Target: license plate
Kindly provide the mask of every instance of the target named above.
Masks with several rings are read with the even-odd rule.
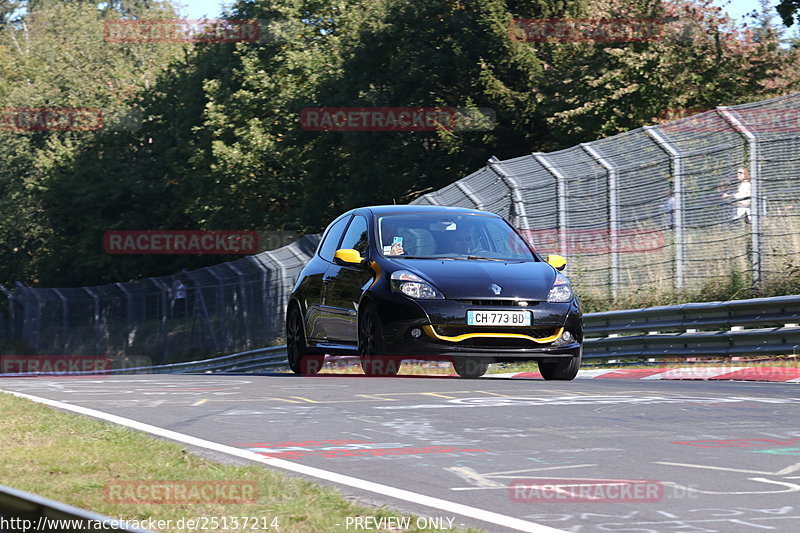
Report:
[[[503,326],[531,326],[531,311],[489,311],[467,310],[467,325],[474,325]]]

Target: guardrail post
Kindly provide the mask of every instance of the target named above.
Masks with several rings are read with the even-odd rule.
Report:
[[[672,164],[674,205],[670,216],[673,224],[675,251],[675,289],[681,289],[684,284],[685,249],[684,228],[685,219],[684,214],[683,162],[680,151],[668,141],[662,132],[656,126],[645,126],[644,131],[648,135],[669,155]]]
[[[523,229],[530,229],[530,227],[524,201],[520,192],[520,188],[517,182],[505,168],[503,168],[499,160],[496,156],[492,156],[488,161],[488,165],[491,170],[501,178],[510,191],[512,201],[511,204],[514,216],[513,220],[515,227]]]
[[[750,182],[751,186],[750,212],[751,222],[750,226],[751,232],[751,259],[753,275],[753,290],[757,289],[761,286],[762,276],[760,232],[761,218],[760,183],[759,144],[755,134],[746,127],[730,110],[728,106],[721,106],[716,108],[717,113],[734,129],[745,139],[749,149]]]
[[[607,171],[608,183],[609,205],[609,224],[611,255],[611,267],[610,271],[611,283],[611,293],[613,301],[617,299],[619,283],[619,246],[618,242],[619,230],[619,210],[617,168],[605,158],[590,143],[583,143],[579,146]]]
[[[555,179],[557,187],[558,235],[559,233],[559,245],[561,254],[568,255],[567,244],[567,206],[566,177],[546,158],[546,154],[538,152],[532,154],[535,160],[539,162]]]

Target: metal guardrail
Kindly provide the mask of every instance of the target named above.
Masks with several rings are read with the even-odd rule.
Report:
[[[797,354],[800,348],[800,295],[690,304],[584,314],[585,332],[584,358],[676,357],[766,355]],[[750,326],[758,329],[744,329]]]
[[[723,357],[750,355],[784,355],[800,353],[800,295],[688,304],[584,314],[584,359],[615,358],[682,358],[712,356]],[[198,361],[108,370],[115,374],[140,373],[222,373],[266,371],[287,368],[286,345],[281,345]],[[40,373],[36,374],[0,374],[5,377],[55,374]],[[745,329],[746,326],[762,326],[756,329]],[[91,372],[73,372],[69,374],[91,374]]]
[[[759,298],[721,302],[691,303],[672,306],[666,306],[585,314],[584,319],[584,332],[586,336],[601,334],[622,334],[634,332],[663,331],[684,331],[688,329],[720,329],[741,326],[772,326],[779,327],[787,324],[800,322],[800,295],[766,298]]]
[[[277,346],[247,351],[235,354],[197,361],[158,365],[133,367],[104,370],[101,374],[120,374],[153,373],[171,374],[186,373],[215,373],[244,372],[260,370],[273,370],[288,367],[286,345]],[[54,372],[37,372],[35,373],[10,373],[0,374],[1,377],[56,376],[67,374]],[[71,375],[88,375],[97,374],[97,372],[89,372],[76,371],[67,373]]]
[[[81,531],[119,531],[131,533],[155,533],[151,530],[132,527],[130,522],[111,518],[3,485],[0,485],[0,531],[50,531],[54,532]]]
[[[720,302],[690,303],[678,305],[584,314],[585,334],[584,355],[585,359],[616,358],[685,358],[711,356],[726,357],[753,355],[772,355],[795,354],[800,352],[800,295],[760,298]],[[158,367],[142,367],[141,371],[169,367],[165,371],[182,372],[215,371],[221,372],[270,370],[286,364],[285,345],[263,350],[255,350],[221,358],[197,362],[198,367],[188,363]],[[755,325],[757,329],[744,329]]]

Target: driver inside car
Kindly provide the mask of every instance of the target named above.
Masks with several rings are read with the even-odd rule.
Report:
[[[443,232],[443,237],[440,249],[440,253],[453,254],[469,254],[472,246],[472,240],[471,236],[467,230],[459,229],[447,230]]]

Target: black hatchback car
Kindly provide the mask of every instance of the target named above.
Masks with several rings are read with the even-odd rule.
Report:
[[[327,227],[316,253],[301,272],[289,298],[286,317],[286,328],[289,365],[295,373],[314,374],[320,370],[326,354],[359,354],[365,375],[395,376],[403,359],[442,359],[452,361],[457,374],[471,379],[483,375],[492,362],[536,360],[544,379],[572,380],[581,364],[583,331],[581,307],[568,279],[560,272],[566,264],[562,256],[552,255],[544,259],[503,217],[483,211],[435,206],[395,206],[362,207],[341,215]]]

